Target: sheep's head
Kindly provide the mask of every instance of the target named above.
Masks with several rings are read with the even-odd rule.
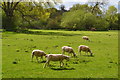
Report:
[[[90,56],[94,56],[94,52],[93,54],[92,52]]]
[[[44,56],[48,55],[44,53],[43,56]]]
[[[47,55],[46,53],[45,58],[49,56]]]
[[[76,57],[76,53],[74,53],[73,56]]]

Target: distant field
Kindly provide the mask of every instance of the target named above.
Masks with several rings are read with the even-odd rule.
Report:
[[[3,32],[2,35],[2,77],[5,78],[118,78],[118,31],[98,31],[94,32],[90,31],[74,31],[46,30],[32,30],[29,32],[23,33]],[[50,62],[51,66],[52,67],[49,67],[43,68],[44,62],[38,63],[36,62],[36,58],[34,58],[34,62],[31,62],[31,54],[32,50],[37,49],[43,50],[44,51],[48,54],[61,54],[62,50],[61,51],[61,47],[66,45],[71,46],[75,51],[76,52],[78,57],[77,58],[71,57],[70,61],[62,68],[59,67],[59,62]],[[83,52],[82,56],[79,55],[77,50],[79,45],[85,45],[89,46],[94,54],[94,57],[86,56],[84,52]],[[86,41],[81,38],[81,37],[86,35],[90,37],[91,42]],[[16,62],[17,64],[13,63]],[[67,52],[66,55],[68,55]],[[66,61],[63,62],[66,63]]]

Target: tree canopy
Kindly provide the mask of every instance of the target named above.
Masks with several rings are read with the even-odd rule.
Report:
[[[60,10],[57,9],[53,7],[57,3],[53,0],[53,2],[40,2],[20,2],[23,0],[19,0],[15,2],[5,2],[3,1],[1,5],[2,11],[2,15],[3,29],[11,31],[15,31],[25,29],[35,28],[36,29],[61,29],[78,30],[89,30],[93,29],[98,30],[107,30],[111,29],[118,30],[119,28],[119,22],[118,24],[119,18],[119,14],[116,7],[110,5],[106,11],[102,10],[102,8],[105,4],[106,3],[101,3],[97,2],[92,4],[94,5],[89,5],[88,3],[84,4],[76,4],[72,6],[69,10],[66,10],[64,5],[60,5]]]

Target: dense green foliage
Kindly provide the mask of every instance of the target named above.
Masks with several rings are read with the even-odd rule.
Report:
[[[15,3],[13,4],[11,2],[11,6],[14,5],[13,8],[10,8],[8,4],[7,6],[8,3],[6,3],[6,6],[3,6],[3,13],[2,17],[3,23],[3,28],[7,30],[11,30],[28,29],[32,28],[37,29],[61,29],[78,30],[90,30],[93,28],[97,30],[107,30],[112,29],[117,30],[119,29],[119,25],[118,21],[119,21],[117,10],[114,6],[109,6],[108,10],[104,11],[98,5],[98,3],[95,3],[97,4],[90,6],[92,5],[84,4],[77,4],[73,5],[73,6],[69,11],[65,10],[65,6],[63,4],[60,8],[60,10],[58,10],[55,8],[47,7],[43,7],[41,3],[37,3],[33,5],[32,2],[19,2],[19,4]],[[15,4],[16,4],[18,5],[16,6]],[[8,6],[9,8],[6,7]],[[14,7],[15,6],[15,9]],[[12,10],[14,11],[11,11]]]
[[[106,19],[109,23],[110,27],[109,25],[109,29],[118,29],[118,24],[119,26],[118,19],[120,19],[120,18],[118,18],[117,10],[114,6],[110,6],[107,11],[106,14]]]
[[[101,11],[99,7],[97,7],[97,8],[93,13],[92,9],[93,11],[93,7],[86,5],[88,4],[80,5],[81,4],[77,4],[75,5],[71,8],[69,12],[64,13],[61,23],[61,27],[62,26],[65,28],[73,29],[84,30],[92,30],[90,29],[94,28],[98,30],[104,30],[113,29],[117,29],[118,31],[118,24],[120,24],[116,21],[118,21],[118,17],[117,10],[114,6],[110,6],[106,12],[106,14],[102,13],[102,9]]]
[[[92,28],[96,28],[98,30],[106,30],[109,24],[104,18],[98,17],[98,18],[90,12],[87,12],[87,13],[81,10],[76,10],[72,12],[68,12],[64,14],[66,15],[63,15],[61,26],[62,26],[69,29],[70,28],[71,29],[86,30],[90,30]]]
[[[49,30],[31,30],[28,32],[25,33],[27,34],[22,33],[8,32],[3,32],[2,35],[2,77],[5,78],[118,78],[118,64],[119,66],[118,59],[118,32],[116,31],[101,31],[96,32],[88,31],[67,31]],[[43,68],[46,59],[41,60],[40,58],[40,63],[36,63],[36,59],[34,56],[34,62],[31,62],[31,54],[32,50],[37,49],[43,50],[44,51],[48,54],[61,54],[62,52],[61,47],[66,45],[71,46],[77,54],[78,58],[71,57],[70,61],[65,66],[61,68],[59,66],[59,62],[50,62],[51,66],[49,67]],[[93,57],[87,56],[83,51],[81,57],[78,53],[78,46],[81,45],[85,45],[89,46],[94,54],[94,56]],[[90,37],[91,42],[83,40],[82,36],[86,35]],[[66,61],[63,62],[66,64]],[[68,55],[67,53],[64,54]]]

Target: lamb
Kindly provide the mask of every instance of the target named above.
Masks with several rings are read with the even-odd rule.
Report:
[[[67,52],[71,54],[72,53],[75,58],[76,54],[73,49],[72,47],[64,46],[62,48],[62,53],[63,55],[66,51]]]
[[[38,57],[41,57],[42,60],[44,55],[45,57],[46,55],[46,53],[44,51],[40,50],[33,50],[32,53],[32,62],[35,55],[36,57],[37,62],[39,62],[38,59]]]
[[[89,47],[84,45],[80,45],[78,48],[78,54],[79,52],[81,56],[81,51],[87,52],[85,53],[88,54],[88,51],[91,55],[91,57],[93,53],[91,51]]]
[[[70,58],[71,57],[61,54],[48,54],[47,56],[46,54],[46,59],[47,59],[45,64],[44,67],[44,69],[47,65],[48,64],[49,66],[50,61],[60,61],[60,67],[64,65],[63,61],[65,58],[68,62]]]
[[[89,37],[87,36],[83,36],[82,39],[90,41]]]

